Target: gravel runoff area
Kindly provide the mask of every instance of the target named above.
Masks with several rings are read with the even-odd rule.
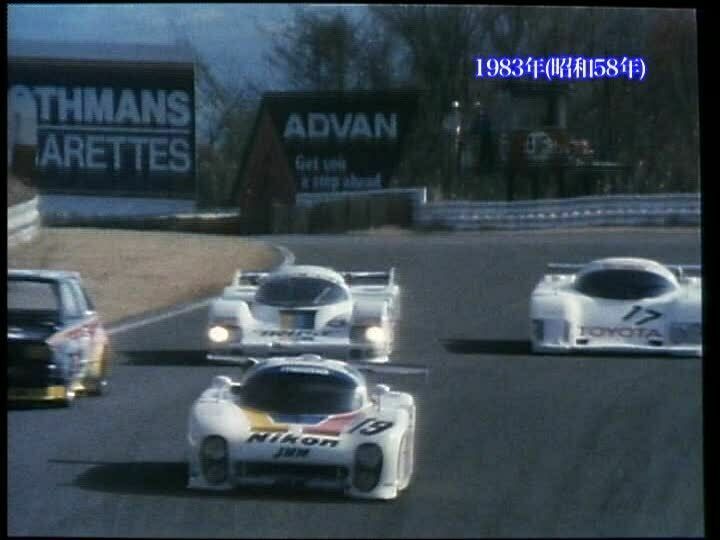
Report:
[[[259,270],[271,267],[281,261],[281,254],[266,243],[230,236],[161,232],[147,232],[81,228],[43,228],[34,240],[8,249],[8,268],[75,270],[80,272],[105,324],[145,312],[221,293],[222,288],[230,282],[233,273],[236,269]]]

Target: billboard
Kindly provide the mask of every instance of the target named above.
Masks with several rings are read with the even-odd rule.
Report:
[[[275,147],[271,160],[280,159],[286,162],[291,175],[292,191],[299,193],[333,192],[382,189],[387,186],[400,157],[403,141],[409,130],[416,105],[417,94],[410,92],[337,92],[299,93],[265,93],[260,108],[258,126],[253,137],[258,140],[250,143],[250,156],[245,161],[244,174],[253,176],[253,154],[263,153],[268,146]],[[265,117],[269,118],[273,133],[268,135],[262,128]],[[253,178],[245,178],[245,186],[253,185]]]
[[[183,197],[195,197],[195,132],[194,73],[192,64],[179,65],[106,62],[66,62],[55,60],[14,61],[10,57],[8,71],[8,111],[11,143],[20,147],[35,146],[35,183],[41,189],[55,192]]]

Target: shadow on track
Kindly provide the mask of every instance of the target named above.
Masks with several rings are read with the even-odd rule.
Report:
[[[468,339],[440,339],[441,344],[448,352],[456,354],[484,354],[514,356],[540,356],[561,358],[565,357],[612,358],[627,360],[629,356],[648,359],[649,358],[670,360],[682,357],[651,351],[630,353],[617,351],[596,351],[586,350],[567,353],[532,353],[530,340],[490,340]],[[685,358],[699,358],[692,356],[686,356]]]
[[[7,401],[7,409],[16,411],[25,410],[36,410],[40,409],[45,410],[50,410],[55,409],[61,411],[69,409],[65,405],[59,402],[47,401],[39,401],[35,402],[29,401],[19,402]]]
[[[441,339],[440,342],[448,352],[456,354],[483,354],[506,355],[528,355],[532,354],[530,340],[490,340],[468,339]]]
[[[147,366],[207,366],[211,364],[205,358],[206,350],[153,350],[125,351],[121,350],[117,352],[127,360],[124,365]]]
[[[157,495],[198,498],[230,498],[248,500],[267,500],[318,503],[346,503],[355,501],[340,494],[326,493],[300,489],[274,488],[240,488],[230,491],[191,490],[186,487],[187,479],[187,464],[183,462],[108,462],[53,459],[49,463],[65,465],[90,465],[89,469],[77,476],[72,485],[87,490],[130,495]],[[371,503],[383,501],[366,501]]]

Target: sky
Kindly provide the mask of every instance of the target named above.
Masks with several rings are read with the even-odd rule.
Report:
[[[285,83],[284,77],[270,67],[263,55],[270,50],[272,36],[282,31],[286,23],[291,21],[296,4],[44,4],[10,4],[8,8],[8,39],[86,42],[113,42],[171,44],[179,34],[184,34],[213,68],[215,73],[229,85],[248,77],[267,89],[282,90]],[[329,5],[305,4],[312,9],[335,9]],[[364,6],[344,6],[344,10],[360,13]]]

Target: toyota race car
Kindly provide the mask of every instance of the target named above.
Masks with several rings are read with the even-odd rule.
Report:
[[[549,264],[548,268],[557,272],[545,275],[533,290],[530,304],[531,340],[533,352],[606,351],[656,353],[667,353],[681,355],[702,355],[701,277],[690,277],[685,273],[700,273],[700,265],[665,265],[651,260],[636,258],[605,258],[585,264]]]
[[[408,486],[413,473],[416,412],[414,398],[409,394],[390,390],[388,386],[378,384],[369,390],[359,369],[342,361],[324,359],[315,355],[303,355],[295,358],[278,357],[262,360],[247,371],[240,383],[218,375],[191,408],[188,429],[189,488],[228,490],[238,486],[280,486],[339,491],[354,498],[391,499]],[[368,369],[394,366],[365,363]]]
[[[232,282],[210,306],[208,332],[208,360],[235,361],[247,356],[264,357],[310,353],[344,359],[362,359],[378,362],[386,362],[392,349],[394,323],[397,317],[399,298],[399,286],[395,283],[394,269],[384,272],[339,272],[324,267],[304,265],[290,265],[270,273],[237,271]]]
[[[108,339],[89,296],[83,286],[78,272],[40,270],[9,270],[7,283],[8,317],[8,400],[55,401],[68,405],[78,392],[99,395],[105,387],[108,368]]]

